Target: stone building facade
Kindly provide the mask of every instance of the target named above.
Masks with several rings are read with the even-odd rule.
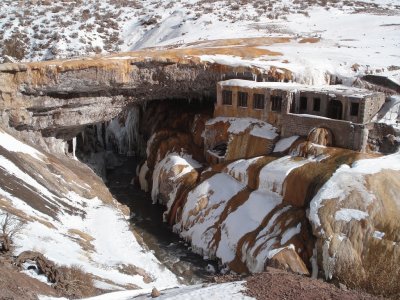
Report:
[[[311,86],[292,83],[270,82],[255,82],[235,79],[220,82],[217,86],[217,102],[215,106],[214,117],[222,116],[227,117],[249,117],[268,122],[278,128],[282,137],[287,137],[295,135],[306,136],[315,128],[327,128],[332,134],[332,142],[334,146],[360,151],[365,150],[369,130],[367,125],[385,102],[385,94],[362,89],[337,85]]]

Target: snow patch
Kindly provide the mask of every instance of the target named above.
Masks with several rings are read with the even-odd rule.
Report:
[[[342,221],[349,222],[354,219],[355,220],[359,221],[368,217],[369,215],[368,213],[355,209],[341,209],[335,213],[335,220],[338,221]]]
[[[12,136],[1,130],[0,131],[0,146],[11,152],[17,152],[27,154],[38,160],[43,161],[44,156],[41,152],[30,146],[18,140]]]
[[[280,139],[276,144],[274,148],[273,152],[283,152],[289,149],[292,145],[299,137],[300,136],[291,136],[291,137]]]

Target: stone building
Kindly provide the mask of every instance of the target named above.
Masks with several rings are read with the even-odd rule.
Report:
[[[214,117],[248,117],[258,119],[274,125],[280,131],[281,137],[287,137],[295,135],[308,136],[310,132],[316,128],[324,128],[330,131],[332,144],[334,146],[361,151],[365,150],[369,133],[368,125],[373,117],[380,109],[385,101],[385,94],[368,90],[338,85],[310,86],[293,83],[269,82],[257,82],[235,79],[220,82],[217,86],[217,102],[215,106]]]

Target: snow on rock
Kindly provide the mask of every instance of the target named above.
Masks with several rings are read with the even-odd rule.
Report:
[[[174,231],[178,233],[184,238],[191,241],[192,246],[195,252],[211,257],[215,256],[215,245],[210,245],[211,242],[217,229],[214,226],[221,216],[229,200],[246,187],[244,185],[226,174],[216,174],[199,185],[188,194],[186,203],[183,209],[180,221],[174,227]]]
[[[296,227],[293,227],[286,230],[282,235],[281,243],[282,245],[285,244],[297,234],[299,234],[301,231],[301,223],[298,223]]]
[[[234,178],[239,181],[246,185],[250,184],[249,183],[249,167],[254,163],[255,163],[263,157],[254,157],[256,158],[248,159],[240,159],[233,162],[226,166],[223,171],[227,173]]]
[[[262,272],[273,256],[275,261],[281,262],[281,267],[307,274],[308,270],[296,251],[300,249],[308,249],[301,237],[308,236],[307,226],[304,226],[305,214],[298,209],[283,204],[283,196],[272,188],[265,188],[252,191],[248,188],[249,166],[265,158],[262,157],[235,161],[228,165],[222,171],[205,180],[188,193],[186,202],[182,209],[182,214],[176,218],[180,221],[174,227],[174,231],[190,242],[195,252],[212,257],[217,257],[232,270],[243,273],[243,265],[251,272]],[[277,160],[284,169],[289,158]],[[276,249],[287,249],[286,253],[278,255]],[[289,172],[285,172],[280,177],[282,183]],[[274,163],[266,160],[262,163],[267,166]],[[295,242],[294,250],[288,247]],[[270,177],[265,175],[262,180]],[[305,250],[305,258],[309,259],[307,255]]]
[[[192,185],[196,182],[198,175],[196,169],[200,168],[202,165],[196,161],[189,155],[185,154],[172,153],[167,155],[164,159],[157,163],[153,172],[153,181],[151,195],[154,204],[158,201],[158,202],[165,205],[168,209],[164,212],[164,216],[168,215],[173,204],[176,199],[178,190],[183,187],[187,187]]]
[[[238,134],[242,133],[250,128],[250,135],[261,137],[272,140],[278,137],[277,129],[270,124],[253,118],[246,118],[224,117],[218,117],[207,121],[206,125],[212,125],[218,122],[222,122],[227,123],[227,121],[230,125],[227,132],[234,134]]]
[[[231,212],[221,225],[221,237],[216,254],[224,264],[232,261],[236,255],[238,242],[244,235],[255,230],[262,222],[267,215],[278,205],[282,202],[281,198],[275,194],[263,191],[254,191],[249,196],[246,202],[239,206],[235,211]]]
[[[291,228],[289,224],[297,221],[290,217],[291,206],[284,206],[273,210],[272,213],[266,221],[265,225],[258,231],[253,242],[252,240],[248,240],[243,243],[241,251],[242,255],[242,260],[246,265],[250,271],[255,273],[264,271],[266,265],[268,260],[285,248],[291,246],[290,240],[297,232],[297,226],[293,229],[284,229],[287,228]],[[278,205],[282,201],[280,196],[274,193],[269,193],[275,200],[275,204]],[[308,273],[305,267],[303,273]],[[286,236],[282,234],[287,231]],[[285,237],[284,242],[282,239]]]
[[[365,207],[376,199],[375,194],[371,193],[365,186],[365,176],[378,173],[385,169],[400,171],[400,153],[397,153],[373,159],[367,159],[356,161],[351,167],[347,165],[342,165],[318,192],[311,202],[310,207],[309,218],[315,227],[321,226],[321,222],[319,216],[319,211],[323,206],[323,202],[329,199],[336,199],[340,202],[346,199],[354,190],[363,195],[362,196]]]
[[[383,279],[394,275],[396,271],[391,267],[399,265],[400,261],[399,235],[400,223],[397,217],[400,212],[400,204],[398,196],[400,168],[400,153],[368,159],[361,159],[349,165],[342,165],[320,189],[311,201],[308,215],[314,234],[317,238],[316,247],[318,255],[318,265],[324,272],[327,278],[335,278],[341,281],[351,280],[362,287],[366,282],[370,283],[384,282],[377,289],[382,292],[396,288],[391,282]],[[353,274],[364,274],[361,278]]]
[[[214,152],[215,148],[225,143],[226,147],[226,152],[218,154],[218,160],[216,161],[211,157],[206,157],[209,162],[217,162],[222,160],[231,161],[243,158],[250,158],[262,155],[266,155],[272,152],[275,140],[277,139],[279,135],[277,129],[270,124],[257,119],[249,118],[223,117],[217,117],[206,121],[204,136],[205,148],[211,156]]]
[[[368,213],[355,209],[341,209],[338,211],[336,211],[335,216],[335,220],[338,221],[342,221],[349,222],[353,219],[359,221],[368,217],[369,216]]]
[[[0,210],[9,212],[26,221],[26,225],[20,235],[15,238],[15,256],[26,250],[38,251],[57,264],[68,266],[76,265],[81,267],[83,271],[97,276],[96,285],[103,288],[105,282],[114,289],[123,289],[133,284],[143,288],[155,285],[162,287],[169,287],[178,285],[177,278],[169,271],[162,267],[153,254],[145,250],[136,240],[122,211],[100,179],[87,167],[72,158],[48,156],[3,133],[0,142]],[[125,266],[133,266],[144,271],[142,275],[128,275],[121,271]],[[144,273],[150,278],[152,282],[145,280]],[[8,149],[11,145],[18,145],[18,148]],[[30,155],[20,155],[21,151]],[[52,163],[46,164],[50,159]]]
[[[273,152],[284,152],[288,150],[293,144],[297,139],[298,141],[299,136],[291,136],[291,137],[280,139],[276,144],[274,148]]]
[[[297,158],[295,159],[290,156],[285,156],[268,164],[260,170],[259,179],[259,189],[275,192],[279,194],[283,194],[285,192],[284,187],[284,180],[293,169],[300,167],[310,162],[308,160],[304,159]]]
[[[34,148],[18,140],[12,136],[5,132],[0,129],[0,146],[6,149],[7,151],[16,152],[27,154],[38,160],[43,160],[44,156],[41,152]]]

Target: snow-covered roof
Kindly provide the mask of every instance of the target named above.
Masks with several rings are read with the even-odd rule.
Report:
[[[229,80],[218,82],[223,87],[239,87],[251,89],[276,89],[293,92],[298,91],[310,92],[330,94],[345,96],[349,97],[362,98],[376,94],[381,94],[376,92],[365,89],[363,89],[341,85],[307,85],[295,83],[275,82],[257,82],[248,80],[236,79]]]

